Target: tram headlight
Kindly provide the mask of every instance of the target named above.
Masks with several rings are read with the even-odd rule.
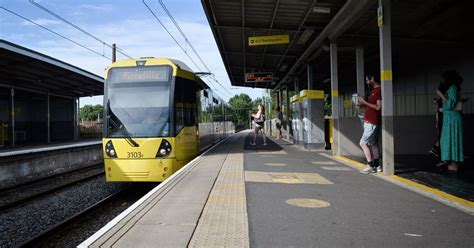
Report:
[[[164,157],[168,156],[171,152],[172,151],[172,147],[170,143],[170,142],[165,139],[163,139],[157,152],[156,157]]]
[[[117,155],[115,149],[111,140],[109,140],[106,144],[105,151],[108,157],[109,156],[111,158],[117,158]]]

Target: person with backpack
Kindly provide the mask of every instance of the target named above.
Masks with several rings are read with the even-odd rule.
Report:
[[[259,131],[261,131],[263,136],[263,145],[266,146],[266,137],[264,128],[265,116],[265,109],[263,105],[261,104],[259,104],[257,113],[252,113],[252,117],[254,118],[254,127],[255,132],[254,134],[253,143],[250,143],[250,145],[256,145],[256,139]]]

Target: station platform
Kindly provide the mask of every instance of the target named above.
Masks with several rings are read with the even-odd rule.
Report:
[[[91,140],[84,140],[69,142],[61,142],[49,144],[36,145],[28,146],[22,146],[11,148],[2,148],[0,151],[0,158],[5,157],[32,154],[36,153],[53,151],[58,150],[76,148],[90,146],[99,145],[103,144],[101,139],[93,139]]]
[[[395,155],[395,174],[399,177],[412,181],[454,196],[474,203],[474,169],[472,159],[471,157],[467,157],[463,164],[462,169],[455,173],[435,167],[441,161],[433,156],[427,154],[425,155]],[[359,157],[346,157],[357,162],[354,164],[364,163],[365,158]]]
[[[283,140],[269,139],[266,146],[262,146],[262,140],[258,138],[256,147],[249,145],[252,135],[248,130],[236,134],[212,148],[166,180],[84,242],[79,247],[232,247],[428,247],[472,247],[474,243],[474,211],[471,205],[459,206],[447,199],[443,201],[420,194],[408,186],[403,187],[380,175],[361,175],[356,167],[347,166],[347,162],[334,158],[325,151],[306,151]]]
[[[96,139],[94,140],[85,140],[70,142],[64,142],[45,145],[29,146],[9,148],[4,148],[0,150],[0,190],[9,188],[59,174],[65,172],[97,164],[103,163],[102,144],[101,140]]]

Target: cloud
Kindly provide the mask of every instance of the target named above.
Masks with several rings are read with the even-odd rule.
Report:
[[[101,13],[114,11],[116,8],[114,5],[110,4],[93,4],[95,5],[89,4],[83,4],[78,7],[78,9],[81,11],[92,11],[101,12]]]
[[[161,26],[147,11],[142,17],[125,18],[98,22],[91,22],[86,19],[74,23],[110,44],[115,43],[127,54],[133,57],[146,57],[146,56],[175,58],[184,62],[195,71],[207,71],[190,49],[171,22],[167,17],[160,17],[166,26],[198,65],[199,69],[195,66]],[[175,17],[181,28],[187,36],[205,63],[225,88],[233,94],[245,93],[254,98],[262,96],[262,90],[247,88],[231,89],[231,85],[211,31],[207,23],[201,23],[194,21],[180,19]],[[79,67],[103,77],[104,70],[112,62],[68,41],[48,33],[38,40],[23,40],[19,44]],[[111,56],[111,49],[78,31],[64,24],[62,25],[54,26],[53,30],[85,46],[109,57]],[[203,79],[217,90],[223,99],[227,101],[230,97],[220,86],[209,80]],[[37,19],[44,25],[57,25],[59,21],[48,19]],[[103,5],[95,6],[81,5],[81,9],[94,8],[113,8],[113,6]],[[84,102],[96,101],[101,104],[101,99],[89,98]],[[118,59],[127,58],[121,54],[117,53]],[[6,38],[15,36],[11,32]]]
[[[45,26],[58,25],[63,23],[61,21],[52,19],[39,18],[37,19],[33,19],[32,21],[40,25]],[[22,20],[21,25],[28,26],[36,26],[32,23],[27,21],[23,21]]]

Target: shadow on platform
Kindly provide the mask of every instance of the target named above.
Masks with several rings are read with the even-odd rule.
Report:
[[[266,141],[266,146],[263,145],[263,139],[262,135],[258,135],[256,141],[256,145],[250,145],[253,141],[254,133],[252,132],[246,136],[244,146],[244,150],[257,150],[274,151],[278,151],[283,150],[283,147],[279,144],[276,143],[271,139],[267,136]]]
[[[410,180],[439,190],[444,192],[470,201],[474,201],[474,169],[472,165],[472,158],[467,159],[463,164],[462,168],[456,173],[441,170],[435,166],[440,161],[431,155],[395,155],[395,173],[396,175]],[[350,157],[351,159],[365,163],[365,159],[360,157]]]

